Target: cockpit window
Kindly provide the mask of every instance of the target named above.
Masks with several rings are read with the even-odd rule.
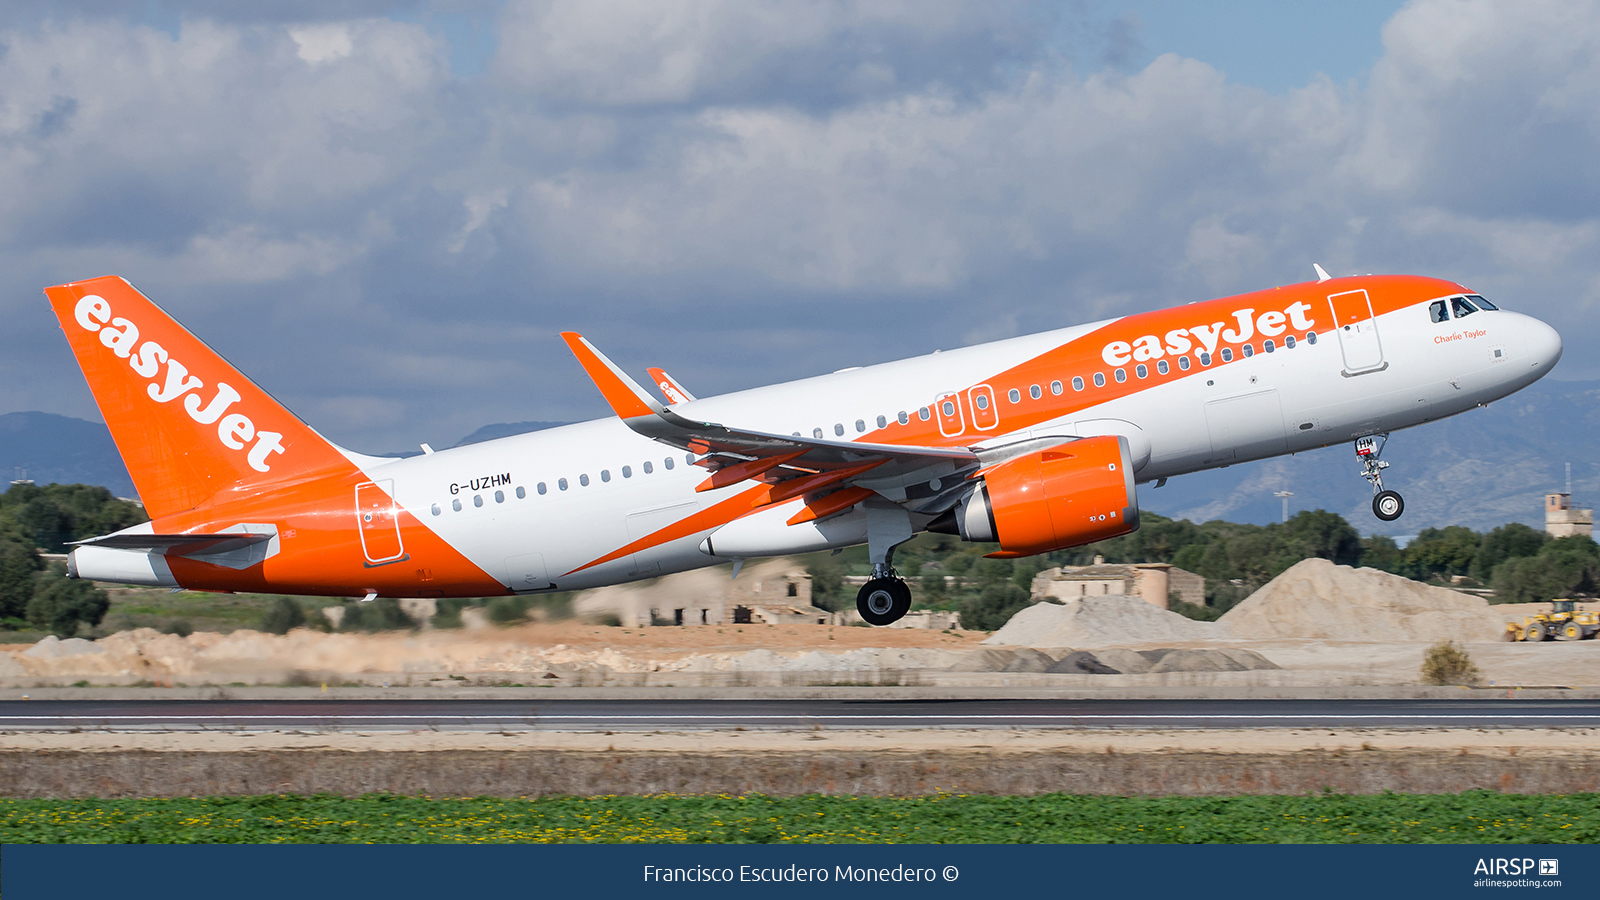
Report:
[[[1430,318],[1433,323],[1439,323],[1448,321],[1448,315],[1446,301],[1442,300],[1438,300],[1430,303],[1429,310]]]
[[[1497,306],[1480,295],[1468,295],[1468,299],[1481,310],[1499,310]]]
[[[1463,297],[1452,297],[1451,302],[1452,310],[1455,318],[1459,319],[1478,311],[1475,307]]]

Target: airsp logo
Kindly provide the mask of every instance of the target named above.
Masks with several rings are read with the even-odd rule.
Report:
[[[205,386],[201,379],[190,374],[186,366],[170,356],[167,350],[154,341],[139,342],[139,327],[128,319],[113,316],[110,304],[100,296],[90,294],[80,299],[75,308],[75,320],[87,331],[99,333],[101,343],[119,357],[127,360],[135,373],[151,380],[146,392],[153,401],[164,404],[182,396],[184,409],[194,421],[203,425],[216,425],[217,439],[230,450],[245,451],[249,466],[260,472],[269,472],[268,458],[271,454],[284,452],[281,433],[257,430],[250,417],[237,413],[227,414],[228,408],[241,400],[241,395],[227,383],[218,382],[212,399],[205,401],[199,392]],[[164,379],[157,377],[163,363],[166,367]]]
[[[1537,862],[1540,876],[1555,876],[1559,875],[1559,861],[1555,859],[1541,859]]]

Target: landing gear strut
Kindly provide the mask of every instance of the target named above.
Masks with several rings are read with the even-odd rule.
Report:
[[[859,591],[857,599],[858,611],[865,622],[875,626],[888,625],[904,617],[910,608],[912,599],[910,588],[891,566],[894,548],[913,536],[908,512],[893,503],[869,500],[865,506],[867,521],[869,557],[873,565],[872,577]]]
[[[1374,496],[1372,503],[1373,512],[1381,521],[1393,521],[1399,518],[1404,510],[1404,500],[1398,492],[1384,489],[1381,471],[1391,465],[1379,459],[1389,435],[1385,434],[1360,438],[1355,443],[1355,451],[1363,466],[1362,475],[1373,486]]]

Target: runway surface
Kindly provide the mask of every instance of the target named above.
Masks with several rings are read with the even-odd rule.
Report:
[[[830,728],[837,729],[947,728],[960,729],[1454,728],[1583,728],[1600,726],[1600,700],[730,700],[664,700],[531,700],[35,701],[0,701],[0,732],[95,730],[122,731],[539,731],[618,731]]]

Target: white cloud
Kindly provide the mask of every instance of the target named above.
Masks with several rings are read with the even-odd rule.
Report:
[[[35,291],[45,284],[118,270],[192,316],[197,333],[253,315],[251,352],[287,399],[380,398],[382,414],[322,423],[333,438],[368,447],[409,444],[405,423],[575,418],[599,407],[552,331],[585,327],[624,364],[691,372],[706,393],[954,344],[1308,278],[1313,260],[1335,272],[1410,271],[1456,278],[1555,322],[1571,343],[1600,339],[1600,283],[1588,263],[1600,248],[1600,10],[1562,3],[1412,2],[1384,30],[1386,52],[1365,84],[1314,83],[1280,96],[1232,84],[1206,63],[1167,54],[1138,71],[1072,69],[1051,54],[1025,6],[954,3],[517,2],[505,6],[496,62],[483,77],[452,78],[441,46],[420,26],[355,16],[243,26],[188,18],[176,36],[97,17],[0,33],[0,315],[0,379],[55,378],[68,411],[87,403]],[[5,402],[38,407],[47,393],[31,383]],[[1569,356],[1563,374],[1600,376],[1589,361]],[[492,391],[497,371],[514,374],[514,387]]]

